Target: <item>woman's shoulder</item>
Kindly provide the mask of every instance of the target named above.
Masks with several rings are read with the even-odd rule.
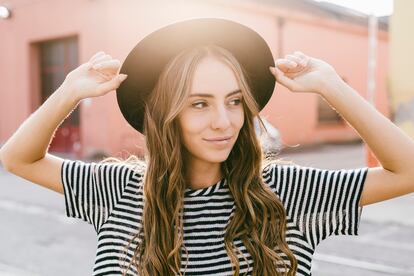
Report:
[[[131,155],[126,159],[122,159],[113,157],[109,157],[99,162],[99,164],[105,166],[109,166],[124,167],[129,174],[131,174],[131,177],[137,179],[135,180],[142,179],[145,173],[147,166],[146,162],[142,158],[138,157],[135,155]]]
[[[299,165],[294,163],[293,161],[288,161],[280,159],[273,159],[271,160],[266,160],[263,162],[262,169],[263,174],[267,174],[272,172],[278,169],[293,167],[298,167]]]
[[[147,164],[143,162],[144,163],[136,164],[127,164],[133,171],[133,173],[134,177],[142,179],[144,176],[147,169]]]
[[[281,180],[285,177],[290,173],[297,172],[300,166],[296,164],[292,161],[287,161],[280,159],[267,159],[262,164],[262,176],[264,183],[270,187],[277,194],[279,194],[280,190],[286,182],[286,181]]]

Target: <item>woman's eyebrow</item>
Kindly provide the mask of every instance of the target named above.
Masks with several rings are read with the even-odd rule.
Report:
[[[203,93],[194,93],[196,94],[192,94],[188,97],[197,97],[195,96],[203,97],[207,97],[211,98],[215,97],[211,94]],[[236,90],[231,92],[226,95],[226,98],[238,93],[239,93],[242,91],[239,89]]]

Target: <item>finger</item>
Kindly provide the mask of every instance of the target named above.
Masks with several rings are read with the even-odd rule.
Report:
[[[280,83],[287,88],[292,91],[295,91],[299,89],[298,85],[291,79],[286,76],[285,75],[279,68],[276,67],[275,66],[273,71],[276,77],[276,81]]]
[[[295,51],[294,54],[295,55],[299,56],[301,58],[305,58],[308,56],[303,53],[304,52],[299,51]]]
[[[89,61],[86,63],[86,68],[88,71],[92,69],[93,64]]]
[[[276,67],[277,67],[284,72],[289,72],[289,70],[294,69],[297,65],[297,63],[296,62],[285,59],[277,59],[275,63]]]
[[[302,66],[303,64],[302,59],[300,57],[293,55],[289,55],[291,54],[287,55],[286,55],[285,59],[286,59],[290,61],[297,62],[295,63]]]
[[[95,72],[99,74],[105,81],[109,81],[114,77],[109,74],[107,74],[104,72],[102,72],[98,70],[95,70]]]
[[[103,51],[100,51],[96,53],[90,58],[89,62],[93,63],[96,59],[97,58],[105,54]]]
[[[105,54],[106,55],[102,55],[96,58],[92,63],[94,65],[103,61],[110,60],[113,58],[109,55]]]
[[[93,69],[98,70],[117,70],[121,65],[120,61],[116,59],[111,59],[113,60],[108,60],[97,63],[96,62],[93,66]]]
[[[101,95],[110,91],[117,89],[122,82],[127,78],[127,75],[123,74],[120,74],[110,80],[98,86],[97,92],[100,96]]]
[[[294,54],[295,56],[299,57],[302,62],[300,62],[306,66],[309,60],[309,57],[303,53],[299,51],[295,51]]]
[[[109,55],[105,54],[106,55],[102,55],[96,58],[96,59],[91,63],[96,64],[100,62],[112,59],[113,58]]]
[[[91,70],[92,70],[99,75],[106,81],[107,81],[111,80],[114,76],[114,73],[110,72],[108,72],[105,70],[101,70],[97,69],[99,70],[93,68],[93,64],[90,69]]]

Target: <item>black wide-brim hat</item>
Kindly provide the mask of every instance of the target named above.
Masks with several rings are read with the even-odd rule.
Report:
[[[198,18],[178,22],[162,27],[143,38],[130,52],[122,65],[120,72],[128,75],[127,79],[121,83],[116,92],[119,107],[123,115],[130,125],[140,132],[144,134],[144,113],[146,100],[157,83],[158,78],[166,64],[174,57],[183,50],[201,45],[214,44],[230,51],[242,66],[247,76],[251,90],[261,111],[269,100],[275,87],[275,78],[269,70],[269,66],[274,66],[274,60],[270,49],[265,41],[257,32],[246,26],[230,20],[219,18]]]

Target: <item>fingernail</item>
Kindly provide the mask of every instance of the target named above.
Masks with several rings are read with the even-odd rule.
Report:
[[[124,74],[120,74],[120,78],[122,81],[126,79],[128,76],[129,75]]]

